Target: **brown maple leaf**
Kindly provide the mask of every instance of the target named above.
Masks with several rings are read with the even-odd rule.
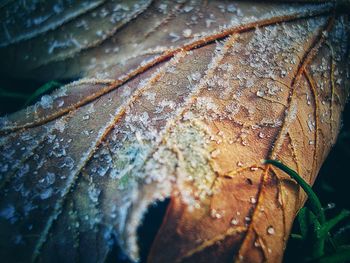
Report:
[[[218,1],[209,2],[137,1],[94,1],[87,4],[70,4],[64,8],[46,3],[36,11],[23,7],[20,2],[12,1],[2,7],[4,31],[0,38],[0,53],[6,65],[5,73],[42,80],[56,78],[83,78],[41,98],[38,103],[1,119],[0,164],[0,257],[14,262],[31,260],[40,262],[65,261],[100,262],[107,260],[115,239],[124,253],[132,260],[139,260],[138,229],[146,212],[152,204],[170,197],[166,213],[148,256],[148,262],[230,262],[234,261],[257,262],[280,262],[295,215],[307,199],[296,182],[270,165],[261,164],[262,159],[279,159],[296,171],[311,185],[338,134],[341,114],[348,94],[348,16],[336,13],[333,4],[295,4]],[[32,27],[24,30],[22,24],[31,22]]]

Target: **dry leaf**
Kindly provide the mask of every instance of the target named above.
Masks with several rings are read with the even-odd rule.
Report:
[[[134,260],[139,258],[137,230],[149,206],[170,196],[170,203],[149,255],[149,262],[222,262],[243,261],[250,262],[280,262],[294,217],[305,200],[305,195],[294,181],[269,165],[261,165],[261,159],[278,159],[299,172],[308,183],[313,183],[320,167],[336,138],[340,123],[340,116],[348,94],[348,15],[335,14],[333,4],[293,4],[238,2],[132,2],[131,7],[106,8],[115,1],[95,1],[89,6],[80,7],[72,4],[70,11],[50,17],[47,23],[37,25],[32,32],[10,28],[15,37],[1,36],[1,56],[5,56],[11,73],[41,79],[61,77],[70,78],[82,75],[88,78],[69,84],[52,94],[43,96],[37,104],[1,119],[0,184],[0,257],[13,261],[61,262],[66,261],[99,262],[106,260],[116,240],[124,253]],[[103,19],[112,15],[121,11],[123,19],[106,26]],[[91,31],[78,29],[84,19]],[[102,36],[96,33],[99,23],[105,26]],[[87,40],[82,46],[77,38]],[[63,38],[67,46],[59,44]],[[7,5],[19,5],[16,1]]]

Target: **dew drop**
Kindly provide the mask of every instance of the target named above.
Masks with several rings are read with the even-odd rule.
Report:
[[[218,213],[216,213],[215,217],[218,219],[222,218],[222,215]]]
[[[50,95],[45,95],[41,97],[40,104],[43,109],[48,109],[52,108],[53,99],[52,98]]]
[[[255,197],[251,197],[250,200],[251,203],[254,204],[256,203],[256,198]]]
[[[258,167],[254,166],[250,167],[250,170],[253,171],[257,171],[258,169]]]
[[[231,220],[231,224],[233,225],[237,225],[238,223],[238,219],[235,218]]]
[[[216,209],[212,209],[210,212],[211,217],[215,219],[219,219],[223,217],[222,216]]]
[[[265,138],[267,136],[263,133],[261,132],[260,131],[258,135],[260,139],[261,138]]]
[[[274,235],[275,233],[275,231],[273,227],[271,226],[270,225],[267,229],[267,233],[271,235]]]
[[[335,208],[336,204],[334,203],[328,203],[325,209],[323,210],[329,210]]]
[[[191,36],[192,32],[192,30],[190,29],[187,29],[183,30],[183,36],[187,38]]]
[[[256,95],[259,97],[264,97],[264,91],[259,90],[259,91],[256,92]]]

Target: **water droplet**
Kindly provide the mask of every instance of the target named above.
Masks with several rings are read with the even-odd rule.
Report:
[[[103,35],[103,31],[101,30],[97,30],[96,33],[97,36],[102,37]]]
[[[254,166],[250,167],[250,170],[253,171],[257,171],[258,169],[258,167]]]
[[[274,235],[275,233],[275,231],[273,227],[271,226],[270,225],[267,229],[267,233],[271,235]]]
[[[45,95],[41,97],[40,104],[43,109],[48,109],[52,108],[53,99],[52,98],[50,95]]]
[[[218,213],[216,213],[215,217],[218,219],[222,218],[222,215]]]
[[[328,203],[326,207],[326,208],[323,209],[326,210],[327,210],[335,208],[336,204],[334,203]]]
[[[251,203],[254,204],[256,203],[256,198],[255,197],[251,197],[250,200]]]
[[[256,92],[256,95],[259,97],[264,97],[264,91],[259,90],[259,91]]]
[[[237,225],[238,223],[238,219],[235,218],[231,220],[231,224],[233,225]]]
[[[192,32],[192,30],[190,29],[187,29],[183,30],[183,36],[187,38],[191,36]]]
[[[265,138],[266,136],[263,132],[259,132],[259,135],[258,133],[259,138]]]
[[[222,216],[216,209],[211,209],[210,213],[211,217],[215,219],[219,219],[223,217]]]

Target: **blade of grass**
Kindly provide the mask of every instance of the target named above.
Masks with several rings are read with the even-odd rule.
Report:
[[[337,246],[341,246],[346,244],[350,244],[350,224],[348,224],[344,226],[337,230],[337,232],[335,232],[333,236],[334,242],[335,242]]]
[[[325,216],[320,202],[317,196],[309,185],[304,181],[305,180],[293,170],[282,163],[276,160],[265,160],[264,163],[267,164],[271,164],[277,167],[286,173],[298,183],[306,193],[308,195],[309,199],[310,207],[313,212],[317,217],[320,222],[322,226],[325,222]]]
[[[307,207],[302,207],[304,208],[301,208],[298,214],[298,220],[301,233],[301,235],[305,240],[308,235],[309,226],[308,221],[308,215],[310,211],[309,211]]]
[[[303,240],[303,236],[301,235],[292,233],[291,236],[291,238],[299,240]]]
[[[323,224],[320,230],[319,235],[322,236],[326,236],[333,227],[341,221],[345,219],[350,216],[350,211],[344,209],[336,216]]]
[[[323,256],[324,255],[324,251],[326,238],[328,236],[320,236],[319,232],[322,227],[322,226],[315,215],[311,212],[310,213],[310,220],[312,223],[313,229],[311,241],[312,241],[312,251],[311,256],[312,254],[312,259],[317,259]]]
[[[49,81],[36,90],[26,101],[24,105],[25,107],[31,104],[37,100],[40,96],[46,93],[62,86],[62,84],[58,82],[54,81]]]

